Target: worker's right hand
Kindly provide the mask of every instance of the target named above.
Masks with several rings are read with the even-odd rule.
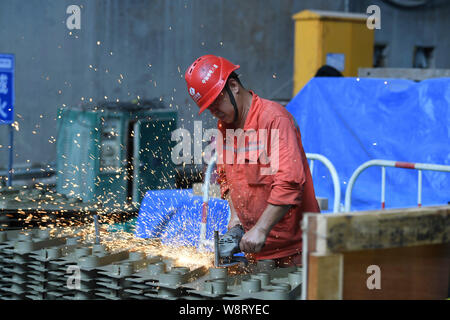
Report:
[[[243,252],[248,253],[256,253],[260,252],[263,247],[264,247],[267,236],[268,233],[257,226],[252,227],[247,233],[245,233],[240,242],[240,248]]]

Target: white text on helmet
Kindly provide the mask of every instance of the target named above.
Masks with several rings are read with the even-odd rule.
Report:
[[[218,67],[216,64],[213,64],[213,65],[210,69],[206,75],[202,80],[202,83],[205,84],[209,79],[214,72]]]

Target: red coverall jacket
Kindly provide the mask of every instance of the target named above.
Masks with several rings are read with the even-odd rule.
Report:
[[[245,232],[249,231],[256,223],[269,203],[275,205],[293,205],[286,214],[271,230],[261,251],[254,256],[258,260],[283,258],[294,254],[301,253],[302,241],[301,220],[304,212],[320,212],[318,204],[316,199],[309,167],[302,145],[300,131],[293,117],[282,105],[259,97],[254,93],[250,91],[253,95],[251,107],[247,116],[243,131],[249,136],[256,131],[257,139],[247,137],[244,144],[236,138],[230,139],[227,145],[227,132],[233,132],[234,128],[218,120],[218,128],[223,137],[223,144],[217,144],[218,158],[218,172],[222,198],[229,192],[233,205],[244,228]],[[272,175],[260,170],[267,170],[272,166]]]

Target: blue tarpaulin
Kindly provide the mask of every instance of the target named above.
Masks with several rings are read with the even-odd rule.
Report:
[[[140,207],[139,215],[136,224],[135,236],[142,238],[160,238],[163,244],[173,244],[198,246],[203,200],[201,196],[194,195],[191,189],[182,189],[178,190],[158,190],[148,191],[145,195]],[[214,230],[218,230],[220,235],[225,233],[229,215],[229,207],[227,201],[215,198],[209,198],[209,212],[207,222],[206,239],[213,239],[213,234]]]
[[[287,110],[296,118],[302,134],[302,140],[305,152],[322,154],[332,162],[336,169],[340,179],[341,189],[341,203],[343,204],[348,181],[356,168],[365,162],[374,159],[446,165],[450,165],[450,78],[431,79],[416,83],[412,81],[399,79],[313,78],[287,106]],[[386,208],[411,207],[417,206],[418,171],[387,167],[386,172]],[[356,181],[352,194],[352,210],[362,210],[379,209],[381,201],[381,167],[370,167],[363,172]],[[447,204],[450,199],[450,173],[423,171],[422,205]],[[333,184],[327,169],[316,161],[314,167],[313,178],[316,196],[329,198],[329,203],[333,203]]]

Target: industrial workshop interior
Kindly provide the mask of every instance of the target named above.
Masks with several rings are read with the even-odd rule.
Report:
[[[449,301],[450,293],[450,1],[442,0],[33,0],[0,1],[0,300],[21,300],[109,300],[144,300],[152,307],[163,306],[174,315],[204,317],[227,316],[275,316],[278,311],[270,306],[286,299],[293,309],[312,303],[304,300],[408,300]]]

